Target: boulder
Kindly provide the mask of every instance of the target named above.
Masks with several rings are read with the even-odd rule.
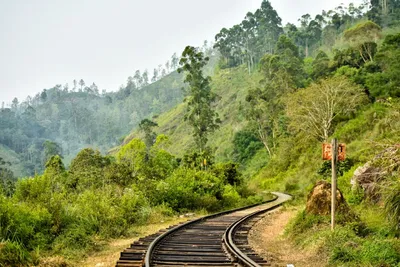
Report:
[[[364,197],[374,202],[378,202],[380,199],[380,188],[379,184],[384,180],[386,176],[390,175],[394,171],[400,169],[400,145],[394,145],[384,150],[375,156],[372,160],[368,162],[364,165],[356,169],[353,176],[351,180],[351,184],[353,185],[353,190],[360,186],[364,192]]]
[[[306,208],[306,214],[323,215],[331,215],[331,184],[325,181],[319,181],[313,188],[311,192],[308,194]],[[339,214],[350,214],[350,210],[340,190],[337,188],[336,197],[336,212]]]

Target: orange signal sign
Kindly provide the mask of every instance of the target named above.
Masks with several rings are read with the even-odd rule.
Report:
[[[344,144],[339,144],[338,147],[338,160],[340,161],[344,161],[346,158],[346,145]]]
[[[332,158],[332,144],[328,143],[323,143],[322,146],[322,156],[323,160],[331,160]]]
[[[328,143],[323,143],[322,146],[322,156],[323,160],[332,160],[332,144]],[[344,161],[346,158],[346,145],[344,144],[339,144],[338,147],[337,156],[338,154],[338,160],[340,161]]]

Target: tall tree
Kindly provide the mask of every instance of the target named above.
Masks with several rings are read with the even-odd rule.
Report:
[[[373,61],[373,58],[377,50],[377,42],[381,35],[381,27],[375,23],[371,21],[367,21],[358,24],[344,32],[344,37],[346,41],[349,41],[352,46],[359,51],[360,55],[364,61],[364,62]]]
[[[318,141],[327,141],[329,136],[333,132],[334,120],[339,116],[343,116],[355,111],[363,103],[368,101],[367,97],[362,88],[356,85],[343,76],[332,77],[311,85],[307,88],[294,93],[287,99],[287,114],[291,120],[291,125],[293,129],[304,132],[308,135],[315,137]]]
[[[178,68],[179,62],[179,58],[176,53],[174,53],[171,58],[171,66],[172,70],[176,70]]]
[[[249,90],[246,100],[249,104],[247,115],[252,125],[253,124],[259,139],[264,145],[269,155],[273,155],[273,150],[276,146],[276,139],[281,131],[282,126],[281,121],[284,106],[282,102],[282,96],[301,86],[303,78],[303,73],[302,62],[299,56],[298,48],[293,43],[287,36],[281,35],[276,45],[275,51],[275,55],[267,54],[260,60],[260,71],[264,77],[260,83],[260,88]]]
[[[17,97],[15,97],[12,101],[11,107],[14,112],[18,109],[19,102]]]
[[[204,54],[197,49],[191,46],[187,46],[183,52],[180,61],[181,66],[178,70],[178,72],[186,72],[184,82],[189,85],[189,93],[185,118],[193,128],[193,135],[198,148],[201,154],[204,150],[208,140],[208,135],[219,127],[220,121],[217,114],[213,109],[211,104],[216,100],[216,95],[211,92],[210,82],[211,78],[203,75],[203,68],[209,60],[209,58],[204,56]]]
[[[74,78],[73,83],[73,87],[72,91],[75,92],[77,87],[77,82]]]
[[[139,124],[139,128],[145,135],[145,143],[147,148],[150,149],[150,148],[154,143],[157,135],[154,133],[153,128],[157,126],[158,126],[158,124],[148,119],[143,119]]]
[[[142,76],[143,86],[147,86],[149,83],[149,76],[147,68],[143,73]]]
[[[138,89],[142,88],[143,82],[143,78],[140,72],[140,70],[136,70],[135,74],[133,78],[135,80],[136,86]]]
[[[80,87],[80,91],[82,91],[84,86],[85,86],[85,83],[83,79],[82,78],[79,82]]]
[[[305,14],[299,20],[301,23],[301,29],[300,36],[302,40],[302,46],[304,47],[305,51],[305,56],[308,57],[309,55],[309,47],[317,42],[321,38],[322,30],[321,26],[317,20],[312,20],[311,16],[309,14]]]
[[[61,158],[62,154],[62,149],[60,145],[58,143],[46,140],[43,144],[43,151],[42,160],[43,164],[47,164],[45,163],[52,157],[56,155],[60,156]]]
[[[155,67],[153,71],[153,76],[151,80],[152,82],[156,82],[158,80],[158,76],[159,74],[157,69]]]

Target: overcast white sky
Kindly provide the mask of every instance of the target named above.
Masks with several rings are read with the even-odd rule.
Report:
[[[0,102],[10,103],[14,97],[24,101],[28,95],[32,96],[45,88],[50,88],[57,84],[72,83],[73,79],[84,79],[87,84],[96,83],[100,90],[116,91],[136,69],[144,70],[146,68],[152,73],[153,68],[167,61],[174,52],[180,53],[186,45],[200,46],[204,40],[213,40],[214,36],[221,28],[240,23],[248,11],[254,12],[261,4],[262,0],[89,0],[0,0]],[[362,0],[328,0],[270,0],[273,6],[284,21],[295,23],[301,15],[308,13],[314,16],[324,10],[332,9],[342,3],[346,5],[351,2],[359,4]]]

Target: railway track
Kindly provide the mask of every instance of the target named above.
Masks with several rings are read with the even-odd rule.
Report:
[[[269,266],[268,262],[261,258],[252,250],[247,241],[247,235],[253,224],[259,220],[265,213],[278,207],[284,202],[292,198],[285,194],[275,192],[276,198],[269,202],[256,206],[224,212],[208,216],[172,227],[166,230],[161,231],[156,234],[140,239],[132,244],[131,247],[123,251],[117,264],[117,267],[146,267],[155,266],[159,267],[174,266],[184,266],[188,267],[201,266],[212,266],[216,267],[229,266]]]

